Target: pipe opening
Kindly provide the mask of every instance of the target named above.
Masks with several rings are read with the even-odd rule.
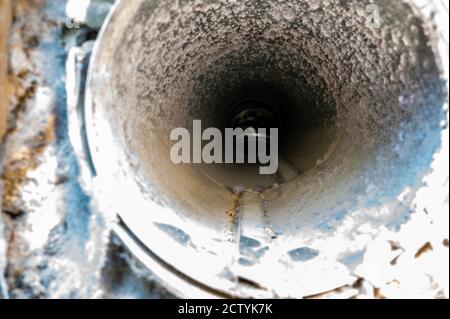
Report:
[[[301,73],[293,72],[290,78],[282,82],[276,78],[278,70],[272,65],[266,62],[263,70],[255,69],[251,66],[241,64],[233,69],[213,64],[206,72],[194,92],[191,101],[198,101],[204,89],[213,112],[204,112],[199,119],[221,129],[223,136],[226,128],[241,128],[245,130],[250,127],[254,129],[265,128],[268,135],[270,128],[278,128],[278,169],[276,173],[271,175],[261,175],[259,171],[260,163],[250,164],[246,153],[245,164],[213,164],[201,165],[200,170],[213,180],[229,189],[239,186],[260,191],[271,188],[275,185],[280,185],[297,177],[325,161],[336,136],[333,132],[337,129],[334,124],[335,110],[332,106],[324,106],[322,97],[325,93],[307,87]],[[214,90],[208,91],[208,83],[212,82],[225,89],[216,94]],[[269,136],[255,136],[255,140],[266,139],[267,145],[270,141]],[[232,59],[234,63],[243,63],[233,56],[224,60]],[[212,73],[218,70],[228,70],[224,74]],[[245,75],[254,73],[254,79]],[[241,59],[246,60],[248,56],[242,55]],[[206,102],[202,107],[208,110]],[[232,74],[234,69],[239,74]],[[269,144],[265,148],[269,151]],[[224,63],[222,57],[222,61],[215,63]]]
[[[225,274],[237,251],[226,245],[263,225],[257,241],[263,243],[251,263],[269,269],[277,263],[286,274],[285,262],[291,252],[333,234],[346,217],[353,217],[351,225],[359,225],[359,216],[372,227],[398,227],[409,212],[399,197],[412,201],[416,189],[429,169],[435,152],[440,147],[442,122],[446,119],[443,107],[446,98],[439,59],[434,53],[434,34],[410,1],[381,0],[376,3],[383,9],[381,24],[368,26],[366,8],[373,1],[288,1],[222,0],[200,1],[136,1],[120,6],[106,29],[95,59],[90,81],[91,111],[89,141],[98,175],[114,177],[121,196],[132,198],[135,209],[120,209],[121,217],[158,255],[199,278],[213,281]],[[174,128],[182,127],[192,131],[193,120],[202,120],[202,128],[216,127],[223,131],[227,127],[279,127],[279,171],[272,175],[259,175],[256,165],[224,164],[174,164],[170,159],[170,133]],[[189,245],[173,246],[170,252],[149,229],[153,223],[173,225],[189,236]],[[232,193],[236,186],[257,191],[242,198]],[[201,256],[205,268],[189,262],[193,253]],[[322,248],[312,247],[315,256],[323,256]],[[244,219],[256,211],[259,219]]]
[[[270,207],[276,226],[284,229],[288,220],[306,218],[342,209],[335,206],[358,196],[374,180],[379,181],[379,191],[368,193],[368,197],[394,194],[399,190],[392,186],[406,183],[416,175],[417,165],[403,165],[431,153],[431,144],[422,144],[425,136],[438,134],[442,115],[443,92],[437,63],[420,20],[408,4],[383,1],[384,21],[380,28],[369,28],[364,15],[360,15],[361,3],[352,1],[345,5],[338,2],[324,10],[312,10],[308,1],[233,2],[218,0],[212,3],[162,2],[136,11],[131,22],[122,31],[120,41],[104,44],[110,48],[101,65],[109,76],[101,81],[110,88],[108,95],[100,94],[95,102],[97,114],[101,114],[115,133],[114,137],[130,168],[130,173],[140,182],[143,192],[156,193],[176,212],[215,227],[229,204],[231,187],[240,185],[269,190],[275,185],[282,185],[283,200],[274,195]],[[192,132],[192,122],[197,119],[202,120],[202,128],[244,125],[274,125],[280,128],[279,150],[280,162],[278,173],[271,175],[259,175],[254,165],[222,164],[196,164],[176,165],[170,161],[170,132],[177,127],[186,127]],[[423,147],[422,154],[415,147]],[[320,199],[326,192],[327,200]]]

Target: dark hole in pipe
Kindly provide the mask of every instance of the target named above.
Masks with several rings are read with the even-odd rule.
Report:
[[[258,173],[262,163],[248,163],[248,148],[246,143],[245,163],[223,164],[208,164],[202,166],[202,171],[215,181],[231,189],[236,186],[241,186],[254,189],[266,189],[286,182],[295,178],[313,168],[324,159],[334,140],[333,127],[326,119],[322,118],[319,111],[316,115],[311,111],[318,107],[318,101],[315,96],[322,92],[306,91],[301,94],[295,94],[284,87],[289,87],[290,83],[265,83],[261,81],[256,81],[241,86],[231,91],[213,107],[216,116],[213,123],[225,134],[225,128],[252,128],[256,131],[260,128],[265,128],[268,135],[257,134],[256,139],[266,139],[266,153],[269,153],[270,128],[278,128],[278,171],[272,175],[262,175]]]

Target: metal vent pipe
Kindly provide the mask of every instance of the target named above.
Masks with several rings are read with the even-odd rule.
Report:
[[[448,40],[431,18],[418,9],[415,1],[373,1],[195,0],[118,1],[93,52],[87,87],[85,117],[89,147],[98,182],[94,189],[101,209],[109,209],[120,216],[121,225],[117,230],[131,249],[174,291],[185,296],[252,297],[302,297],[337,287],[348,278],[351,257],[363,249],[353,240],[361,227],[397,229],[418,204],[417,194],[425,177],[438,173],[430,168],[438,153],[448,146],[446,77]],[[273,126],[279,128],[279,168],[276,174],[260,176],[252,165],[224,164],[174,164],[170,159],[170,131],[177,127],[191,128],[193,120],[202,120],[202,127]]]

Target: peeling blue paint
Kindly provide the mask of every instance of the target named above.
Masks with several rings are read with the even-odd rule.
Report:
[[[288,251],[288,254],[293,261],[297,262],[299,261],[304,262],[312,259],[318,256],[319,255],[319,251],[308,247],[302,247]]]
[[[154,223],[159,229],[168,235],[177,242],[185,246],[191,244],[192,246],[191,238],[187,233],[180,229],[174,226],[168,224],[158,223]]]

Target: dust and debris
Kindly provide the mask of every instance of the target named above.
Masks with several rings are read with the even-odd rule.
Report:
[[[390,245],[392,251],[398,250],[402,249],[402,248],[399,243],[392,240],[388,240],[388,242]]]
[[[419,258],[421,256],[425,253],[433,250],[433,247],[430,242],[428,242],[426,243],[418,249],[414,256],[415,258]]]
[[[400,255],[398,256],[395,257],[395,258],[390,261],[390,265],[392,265],[393,266],[397,264],[398,259]]]
[[[53,114],[49,119],[47,126],[42,129],[29,143],[30,147],[20,150],[20,152],[14,154],[4,163],[5,167],[3,170],[2,177],[4,187],[3,190],[2,208],[4,212],[14,217],[18,216],[24,212],[20,207],[20,186],[25,182],[29,181],[26,174],[31,170],[36,169],[39,164],[39,157],[50,143],[54,142],[55,138],[54,129],[55,131],[55,117]]]
[[[242,195],[244,191],[244,188],[240,187],[235,187],[232,194],[231,198],[231,202],[232,202],[230,207],[226,212],[227,215],[231,224],[235,224],[237,220],[240,206],[240,202]]]
[[[373,295],[374,295],[376,299],[386,299],[386,297],[381,293],[380,288],[374,287],[373,290]]]

